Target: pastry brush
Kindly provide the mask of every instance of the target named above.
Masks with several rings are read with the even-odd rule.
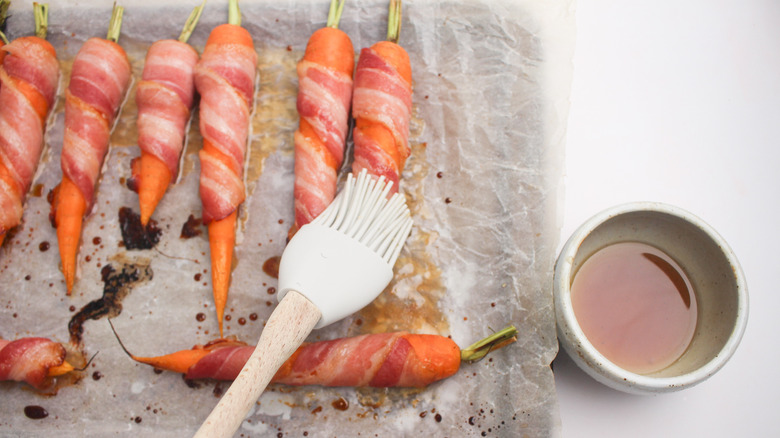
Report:
[[[389,283],[393,275],[392,269],[412,226],[409,210],[402,195],[398,193],[388,197],[393,182],[369,176],[364,169],[356,178],[350,173],[343,189],[326,210],[310,223],[305,225],[293,236],[282,255],[279,270],[279,304],[269,317],[254,351],[235,380],[197,432],[196,437],[225,437],[233,435],[281,365],[292,355],[313,329],[326,326],[359,310],[371,302]]]

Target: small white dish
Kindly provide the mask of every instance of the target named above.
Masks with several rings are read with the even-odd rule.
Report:
[[[676,391],[693,386],[707,379],[721,368],[735,352],[746,327],[748,315],[748,293],[743,273],[734,253],[720,235],[701,219],[682,209],[662,203],[636,202],[617,206],[598,213],[578,228],[564,246],[556,263],[554,279],[554,295],[558,336],[560,344],[578,366],[598,381],[620,391],[639,394],[652,394]],[[571,285],[579,267],[594,253],[611,244],[628,241],[646,243],[659,249],[674,259],[683,269],[693,285],[698,306],[697,322],[692,341],[680,358],[666,368],[651,374],[637,374],[626,370],[611,362],[592,345],[577,322],[571,299]]]

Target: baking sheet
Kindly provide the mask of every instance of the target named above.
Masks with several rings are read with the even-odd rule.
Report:
[[[573,39],[573,15],[570,2],[485,2],[405,2],[400,42],[410,53],[414,79],[414,115],[411,131],[412,155],[403,173],[402,188],[414,213],[415,228],[396,267],[396,280],[371,306],[343,321],[312,334],[311,341],[376,331],[403,330],[450,335],[462,348],[511,322],[520,330],[518,342],[475,364],[464,364],[457,375],[423,390],[270,387],[238,431],[236,436],[395,436],[427,433],[436,436],[557,436],[560,430],[551,363],[557,351],[551,289],[552,270],[559,231],[559,190]],[[199,217],[197,150],[201,142],[193,121],[179,179],[154,214],[163,235],[153,250],[128,250],[122,246],[117,211],[125,205],[137,210],[137,195],[126,188],[130,160],[139,154],[134,138],[135,108],[132,90],[115,129],[94,210],[85,223],[76,288],[72,297],[65,296],[54,230],[49,223],[46,193],[60,181],[59,157],[63,128],[62,100],[49,126],[47,146],[21,226],[0,251],[0,337],[44,336],[68,343],[68,323],[78,310],[103,295],[102,269],[134,266],[147,276],[129,286],[112,320],[128,348],[137,355],[161,355],[211,340],[218,334],[211,294],[207,235],[182,240],[180,231],[190,214]],[[262,262],[282,253],[292,220],[293,132],[297,126],[295,65],[311,32],[324,25],[328,1],[242,1],[243,24],[255,38],[260,70],[246,180],[248,198],[241,208],[235,263],[227,313],[226,333],[253,344],[275,304],[275,279],[263,272]],[[56,396],[46,397],[15,383],[0,383],[0,434],[20,436],[180,436],[193,434],[228,385],[205,381],[189,387],[177,373],[156,373],[150,367],[132,362],[119,347],[105,318],[85,321],[81,348],[87,356],[98,353],[78,383],[61,388]],[[176,37],[193,5],[144,1],[127,4],[120,42],[128,51],[136,78],[140,76],[145,50],[155,39]],[[96,0],[79,2],[51,1],[49,35],[65,67],[62,88],[67,84],[68,63],[86,38],[105,35],[112,3]],[[350,35],[357,50],[385,37],[386,1],[348,1],[339,27]],[[201,51],[210,29],[226,20],[226,1],[210,1],[190,42]],[[6,33],[12,38],[32,33],[31,5],[14,2]],[[32,421],[22,411],[28,405],[44,406],[50,416]]]

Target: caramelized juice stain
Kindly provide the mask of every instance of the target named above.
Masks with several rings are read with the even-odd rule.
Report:
[[[203,143],[203,138],[199,129],[199,115],[197,103],[192,112],[189,127],[187,134],[180,164],[179,174],[176,181],[181,181],[193,171],[198,160],[198,153],[202,147]]]
[[[446,320],[439,306],[439,302],[446,292],[441,277],[441,271],[426,248],[438,237],[435,232],[415,230],[410,238],[396,263],[394,278],[388,286],[373,302],[358,313],[359,318],[364,322],[359,326],[360,333],[372,333],[398,331],[445,333],[449,330]]]
[[[284,48],[266,48],[260,53],[258,66],[260,81],[255,98],[255,106],[251,122],[251,141],[249,146],[245,179],[248,195],[252,194],[256,182],[262,173],[264,160],[273,153],[280,150],[291,154],[293,150],[293,136],[298,124],[298,117],[296,103],[298,88],[296,68],[298,60],[303,53],[288,51]]]

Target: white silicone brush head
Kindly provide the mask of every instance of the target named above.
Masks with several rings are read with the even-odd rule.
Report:
[[[411,230],[412,222],[408,208],[402,195],[397,193],[388,198],[392,183],[380,178],[371,178],[364,169],[355,179],[350,173],[344,188],[327,209],[309,224],[305,225],[293,236],[282,255],[279,271],[279,287],[278,300],[282,300],[288,291],[294,290],[302,294],[319,308],[323,315],[315,328],[321,328],[339,320],[359,310],[371,302],[389,283],[393,275],[392,269],[403,245]]]

